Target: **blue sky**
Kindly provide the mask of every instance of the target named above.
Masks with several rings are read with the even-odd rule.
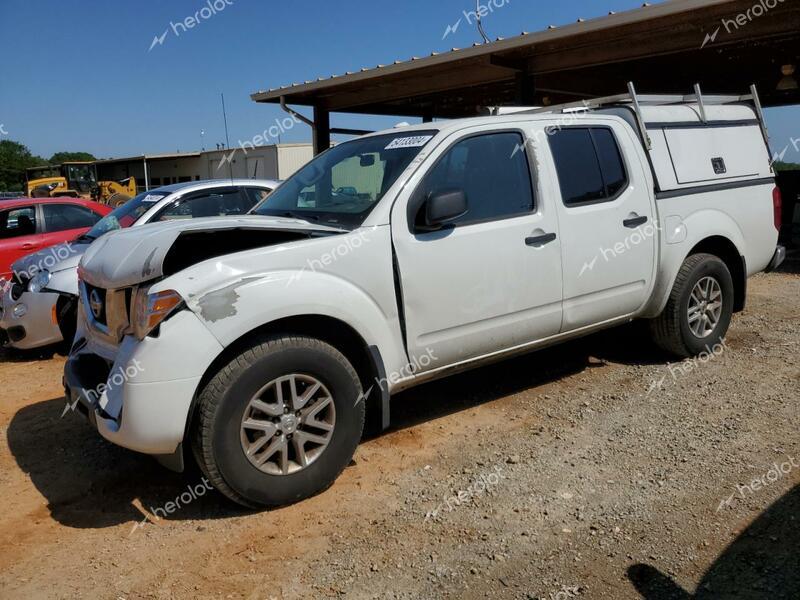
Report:
[[[99,157],[196,150],[225,140],[219,93],[225,93],[231,145],[250,139],[286,115],[277,107],[253,103],[248,96],[254,91],[376,65],[470,44],[478,40],[474,26],[463,24],[454,35],[441,39],[447,25],[455,23],[465,9],[475,9],[472,0],[292,0],[231,0],[218,14],[177,35],[170,26],[201,10],[207,0],[0,0],[0,38],[8,52],[0,65],[0,121],[8,138],[24,142],[33,152],[46,157],[59,150],[88,151]],[[494,0],[498,8],[483,20],[490,37],[518,35],[522,30],[535,30],[641,6],[641,0],[575,0],[555,2],[532,0]],[[800,138],[799,108],[770,110],[768,116],[775,147],[792,137]],[[398,119],[366,119],[353,115],[334,116],[333,126],[375,128],[393,125]],[[310,129],[300,124],[282,136],[282,141],[309,141]],[[168,30],[162,44],[149,49],[154,38]]]

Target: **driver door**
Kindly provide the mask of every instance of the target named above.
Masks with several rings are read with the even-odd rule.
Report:
[[[521,130],[498,131],[484,128],[458,135],[441,153],[430,158],[435,163],[405,201],[396,201],[392,214],[392,232],[400,275],[399,287],[404,307],[409,358],[424,371],[457,363],[557,334],[561,324],[562,279],[560,247],[555,211],[547,209],[535,194],[525,135]],[[436,232],[418,229],[419,215],[424,214],[426,201],[440,190],[462,190],[467,200],[467,213]]]

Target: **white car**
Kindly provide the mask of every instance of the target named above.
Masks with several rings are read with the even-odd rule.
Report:
[[[777,246],[780,203],[756,94],[747,97],[698,99],[637,97],[617,98],[577,112],[571,107],[432,123],[380,132],[338,145],[307,164],[253,211],[260,216],[159,224],[112,233],[93,244],[82,258],[79,330],[64,373],[68,402],[81,407],[102,436],[116,444],[158,457],[164,464],[181,470],[186,448],[218,491],[247,506],[283,505],[308,497],[329,486],[349,462],[361,438],[368,405],[388,427],[390,395],[425,381],[638,319],[650,319],[656,342],[681,358],[709,351],[722,341],[734,312],[744,309],[747,277],[778,266],[785,253]]]
[[[0,336],[8,340],[7,345],[20,350],[27,350],[58,343],[64,340],[71,342],[74,335],[77,316],[78,292],[77,268],[81,257],[91,243],[102,235],[121,228],[136,227],[149,223],[222,215],[244,215],[281,183],[273,180],[211,180],[173,184],[141,193],[103,218],[88,232],[72,242],[57,245],[23,257],[12,265],[14,280],[0,291]]]

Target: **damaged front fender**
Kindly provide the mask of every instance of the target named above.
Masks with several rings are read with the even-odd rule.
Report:
[[[338,320],[354,329],[368,345],[378,347],[388,370],[405,363],[399,314],[395,296],[390,233],[388,226],[307,240],[300,244],[280,245],[229,255],[194,265],[153,285],[150,289],[151,294],[172,289],[183,297],[188,309],[195,313],[224,348],[254,331],[275,322],[293,317],[322,316]]]

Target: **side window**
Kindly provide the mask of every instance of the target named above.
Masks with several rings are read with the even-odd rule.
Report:
[[[627,184],[627,177],[619,148],[611,130],[604,128],[568,128],[554,132],[549,139],[558,176],[563,201],[566,206],[576,206],[613,199]]]
[[[594,128],[591,131],[595,143],[606,188],[606,196],[611,199],[615,196],[627,186],[628,181],[623,161],[618,144],[611,130],[604,128]]]
[[[249,203],[237,189],[224,189],[226,190],[213,191],[180,200],[165,209],[159,216],[159,220],[162,221],[245,214],[250,208]]]
[[[96,214],[87,208],[81,206],[68,204],[46,204],[42,206],[46,232],[50,233],[74,229],[88,228],[93,226],[100,219],[100,215]]]
[[[259,203],[269,196],[272,190],[265,188],[246,187],[244,189],[247,197],[250,203],[249,208],[252,208]]]
[[[0,212],[0,239],[8,239],[28,235],[32,235],[36,233],[36,212],[35,207],[22,207],[6,211]]]
[[[463,189],[467,199],[468,212],[454,223],[461,225],[506,218],[532,212],[534,208],[534,203],[531,174],[524,146],[523,136],[515,131],[470,137],[457,143],[447,151],[426,177],[416,195],[415,200],[422,203],[416,216],[420,218],[424,209],[424,200],[439,191],[455,188]]]
[[[573,206],[605,199],[605,190],[599,163],[590,132],[588,128],[557,130],[550,138],[550,144],[554,158],[560,184],[562,199],[566,206]]]

